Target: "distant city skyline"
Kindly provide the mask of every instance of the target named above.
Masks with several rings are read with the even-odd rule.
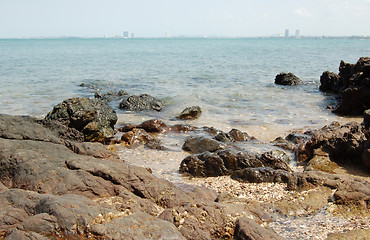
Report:
[[[293,38],[296,30],[303,31],[297,35],[312,36],[363,36],[370,35],[370,29],[367,24],[370,20],[370,0],[315,0],[307,1],[285,0],[278,1],[268,0],[263,1],[243,0],[207,0],[197,1],[193,0],[183,1],[159,0],[155,1],[143,0],[132,1],[124,0],[81,0],[77,1],[67,0],[60,1],[50,0],[1,0],[0,7],[0,38],[55,37],[71,36],[78,37],[98,37],[122,35],[124,30],[135,34],[134,38],[147,37],[201,36],[228,37],[244,37],[275,36],[284,35],[285,29],[289,29]]]

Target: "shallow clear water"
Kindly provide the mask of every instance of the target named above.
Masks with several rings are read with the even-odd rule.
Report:
[[[78,86],[82,83],[97,84],[103,91],[123,89],[131,94],[147,93],[166,102],[166,108],[160,113],[147,112],[131,114],[117,109],[120,116],[120,122],[135,121],[155,117],[169,121],[186,107],[198,104],[203,110],[202,118],[191,123],[198,125],[205,125],[219,127],[224,129],[234,127],[244,130],[255,131],[260,134],[267,134],[272,131],[323,125],[338,118],[325,109],[333,97],[324,96],[318,89],[320,74],[326,70],[338,72],[339,61],[356,62],[360,56],[370,55],[370,42],[358,40],[310,39],[122,39],[51,39],[29,40],[0,40],[0,113],[33,115],[38,116],[45,115],[55,105],[67,98],[78,96],[93,96],[93,91]],[[282,87],[274,84],[274,78],[280,72],[293,72],[304,81],[306,85],[291,87]]]

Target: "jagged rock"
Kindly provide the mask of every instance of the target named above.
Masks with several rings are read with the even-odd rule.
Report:
[[[191,107],[185,108],[177,118],[179,119],[186,120],[191,119],[195,119],[199,118],[202,112],[201,108],[198,106],[193,106]]]
[[[321,81],[320,89],[323,91],[338,93],[340,94],[339,103],[337,107],[333,112],[339,115],[353,115],[358,116],[362,115],[364,111],[370,108],[370,58],[366,57],[361,57],[356,64],[351,64],[341,61],[339,68],[339,77],[332,73],[324,72],[322,78],[326,80]]]
[[[360,160],[363,152],[363,143],[367,140],[363,130],[363,126],[357,123],[353,122],[343,125],[342,126],[338,123],[335,122],[330,125],[326,126],[319,130],[314,133],[311,140],[306,143],[305,147],[305,151],[300,154],[304,155],[303,160],[311,160],[314,156],[314,150],[321,148],[324,152],[328,153],[331,160],[337,162],[347,162],[351,163]],[[307,154],[308,159],[305,159]]]
[[[281,74],[276,75],[275,80],[275,84],[282,85],[299,85],[304,83],[296,76],[292,73],[279,73]]]
[[[81,98],[71,98],[55,106],[52,111],[47,114],[45,118],[47,120],[57,120],[62,122],[69,127],[74,128],[83,133],[86,141],[97,141],[101,142],[113,137],[114,133],[114,125],[117,121],[117,114],[106,102],[97,99]]]
[[[122,100],[119,106],[122,109],[137,111],[150,110],[161,111],[164,106],[163,102],[158,100],[151,96],[146,94],[142,94],[138,96],[136,95],[132,95],[130,96],[126,99]]]
[[[288,163],[291,159],[282,151],[277,150],[260,154],[251,154],[246,151],[238,151],[232,148],[229,148],[224,150],[220,150],[213,153],[207,151],[200,154],[194,154],[187,157],[180,163],[180,173],[186,173],[193,176],[202,177],[230,175],[234,173],[234,171],[247,168],[270,167],[274,169],[281,169],[287,171],[291,171]]]
[[[284,239],[271,229],[262,227],[253,220],[249,218],[245,217],[241,218],[239,218],[236,222],[236,226],[234,235],[234,239],[239,240],[269,240],[267,239],[276,240],[282,240]]]
[[[321,75],[320,80],[321,85],[320,86],[320,90],[324,92],[330,92],[337,93],[341,90],[339,89],[343,86],[341,84],[339,75],[336,74],[331,72],[326,71]]]

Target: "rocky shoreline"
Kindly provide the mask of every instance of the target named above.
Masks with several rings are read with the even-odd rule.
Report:
[[[95,99],[83,98],[68,99],[59,104],[43,119],[21,116],[0,115],[0,212],[3,217],[0,221],[0,239],[325,239],[368,238],[370,222],[370,133],[366,115],[364,124],[354,123],[342,124],[334,123],[321,129],[293,132],[270,143],[264,143],[244,132],[234,129],[226,132],[210,127],[197,127],[186,124],[169,125],[158,119],[151,119],[138,124],[116,125],[118,119],[116,113],[106,102],[120,100],[120,107],[135,110],[161,110],[163,103],[147,95],[125,97],[126,93],[122,91],[116,93],[96,94]],[[340,105],[334,112],[346,114],[356,114],[367,109],[370,58],[361,58],[357,64],[341,63],[339,75],[323,73],[321,90],[329,90],[340,94]],[[169,172],[176,168],[182,175],[177,182],[159,173],[161,169],[151,168],[150,163],[140,167],[139,160],[163,161]],[[183,111],[184,119],[200,117],[201,108],[194,106]],[[164,140],[171,135],[181,136],[182,141],[171,146]],[[360,91],[362,95],[349,105],[347,92]]]

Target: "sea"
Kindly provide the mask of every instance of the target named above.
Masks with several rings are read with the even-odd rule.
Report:
[[[118,124],[137,123],[150,118],[159,118],[168,123],[176,123],[175,117],[186,107],[198,105],[202,110],[202,116],[197,120],[186,122],[196,126],[211,126],[224,130],[236,128],[250,132],[260,138],[267,140],[292,129],[317,128],[334,121],[347,121],[337,116],[327,109],[327,105],[335,105],[335,96],[325,94],[319,91],[320,77],[324,71],[338,72],[340,61],[355,63],[359,58],[370,54],[370,41],[355,39],[291,39],[269,38],[211,39],[207,38],[117,39],[95,39],[62,38],[58,39],[0,39],[0,114],[27,115],[43,117],[57,104],[70,97],[93,97],[96,90],[80,87],[82,83],[95,86],[102,92],[124,90],[130,94],[148,94],[165,102],[165,108],[160,112],[147,111],[141,112],[128,112],[118,108],[119,102],[110,103],[119,116]],[[274,84],[275,76],[282,72],[291,72],[298,76],[305,84],[298,86],[281,86]]]

